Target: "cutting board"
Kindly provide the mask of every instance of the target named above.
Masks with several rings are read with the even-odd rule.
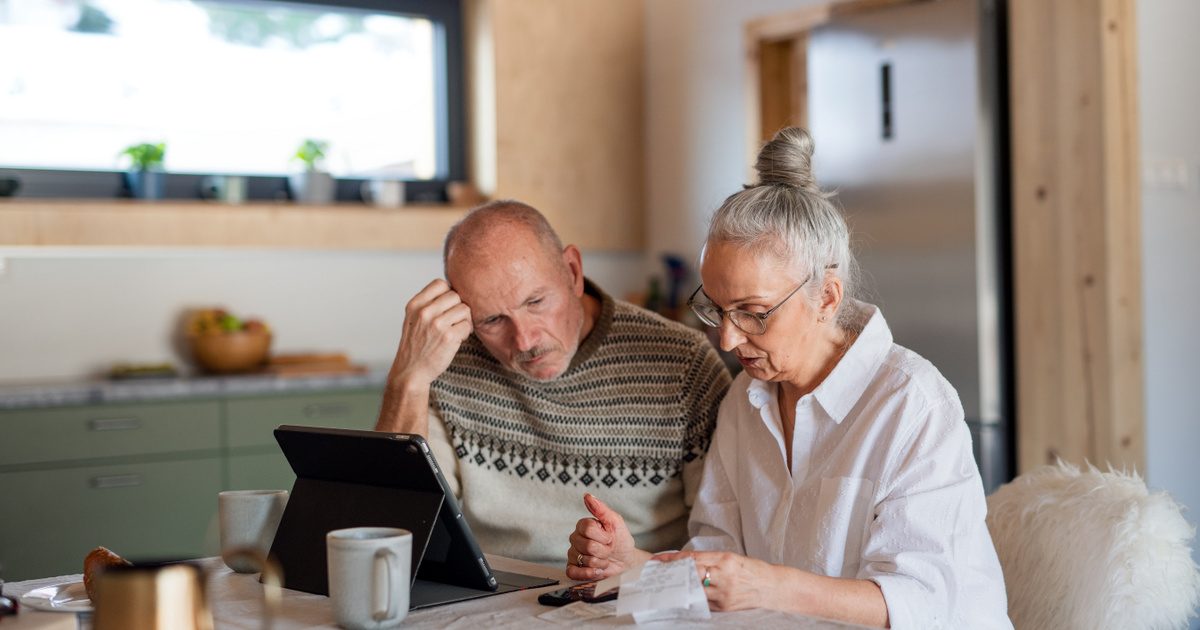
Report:
[[[365,366],[351,363],[345,353],[291,353],[271,356],[264,369],[266,373],[284,377],[293,376],[329,375],[348,374],[361,374],[367,371]]]

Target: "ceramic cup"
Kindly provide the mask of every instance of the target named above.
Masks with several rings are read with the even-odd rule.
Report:
[[[379,179],[365,180],[361,186],[361,194],[365,202],[379,207],[390,208],[402,207],[405,200],[405,182],[401,180]]]
[[[405,619],[409,608],[412,534],[405,529],[378,527],[359,527],[331,531],[326,536],[329,591],[336,622],[341,626],[350,630],[371,630],[396,627]]]
[[[205,199],[214,200],[230,204],[240,204],[245,202],[247,197],[247,179],[243,176],[211,176],[202,178],[200,184],[200,196]]]
[[[228,553],[236,550],[251,549],[265,557],[269,552],[289,495],[286,490],[239,490],[219,492],[218,499],[221,550],[227,566],[238,573],[255,573],[261,570],[260,564],[244,554],[226,557]]]

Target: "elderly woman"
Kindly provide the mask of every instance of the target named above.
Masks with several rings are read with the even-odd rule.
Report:
[[[689,525],[690,541],[683,552],[663,554],[658,559],[694,558],[709,600],[715,609],[773,608],[868,625],[901,628],[1010,628],[1002,573],[985,524],[985,499],[960,401],[954,389],[930,362],[894,343],[884,316],[877,307],[849,298],[855,264],[844,219],[811,176],[812,140],[804,130],[785,129],[763,147],[756,164],[761,183],[730,196],[712,218],[700,268],[702,283],[689,302],[704,324],[720,329],[720,347],[735,354],[744,368],[724,399]],[[575,580],[605,577],[651,557],[636,547],[621,517],[590,494],[583,500],[594,517],[579,521],[568,551],[568,575]]]

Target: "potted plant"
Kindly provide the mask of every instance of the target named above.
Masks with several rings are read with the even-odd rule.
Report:
[[[304,163],[304,171],[289,176],[289,185],[293,199],[301,203],[310,204],[327,204],[333,202],[336,190],[334,178],[322,168],[329,142],[307,138],[301,144],[292,158]]]
[[[162,199],[165,191],[165,174],[162,169],[165,156],[165,143],[141,143],[132,145],[124,149],[119,155],[129,158],[130,166],[129,170],[124,174],[127,187],[134,198],[145,199]]]

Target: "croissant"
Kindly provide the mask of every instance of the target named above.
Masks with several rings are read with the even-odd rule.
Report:
[[[84,561],[83,579],[85,588],[89,598],[95,601],[95,579],[102,572],[110,567],[130,565],[128,561],[104,547],[97,547],[87,554]]]

